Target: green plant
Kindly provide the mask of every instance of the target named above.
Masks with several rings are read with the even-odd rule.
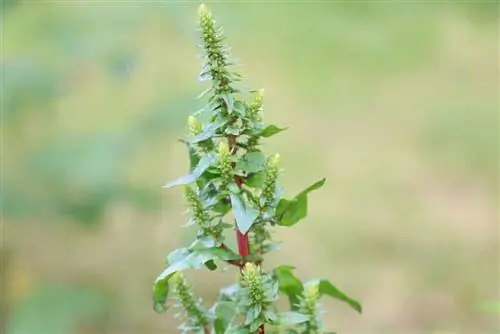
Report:
[[[269,270],[263,268],[264,255],[278,248],[270,234],[270,228],[277,226],[291,227],[307,215],[308,194],[324,185],[325,179],[316,182],[291,199],[284,199],[282,189],[277,182],[280,171],[278,154],[267,156],[259,149],[261,139],[270,137],[286,129],[263,122],[263,90],[246,92],[237,89],[235,84],[243,78],[228,68],[236,63],[229,57],[228,48],[224,45],[223,30],[215,23],[209,10],[202,4],[199,9],[200,27],[204,62],[200,76],[201,81],[211,80],[211,85],[199,97],[209,97],[206,106],[189,117],[188,124],[190,136],[181,142],[186,143],[190,160],[190,173],[169,183],[164,187],[184,186],[184,195],[189,208],[191,218],[188,225],[196,225],[198,229],[197,237],[190,246],[173,251],[167,258],[167,267],[155,282],[153,292],[154,309],[158,312],[165,312],[169,289],[174,291],[184,322],[179,328],[183,333],[308,333],[324,333],[321,317],[323,312],[318,301],[323,294],[345,302],[361,313],[361,304],[344,294],[327,280],[312,280],[303,284],[293,273],[294,267],[285,265]],[[218,299],[210,309],[206,309],[200,298],[195,296],[181,271],[206,267],[214,271],[220,263],[239,267],[240,279],[236,284],[221,290]],[[225,245],[224,231],[235,230],[238,248],[238,255]],[[274,304],[281,294],[287,296],[290,303],[290,311],[280,312]],[[230,211],[235,220],[235,225],[227,222]]]

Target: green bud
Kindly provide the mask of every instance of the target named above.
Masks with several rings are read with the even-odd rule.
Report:
[[[221,141],[218,146],[218,150],[219,156],[223,157],[227,157],[229,154],[229,147],[226,141]]]
[[[260,89],[255,95],[249,107],[249,110],[250,116],[253,121],[258,121],[256,122],[262,121],[262,111],[263,113],[262,104],[264,89]]]
[[[202,3],[198,8],[198,13],[199,17],[203,19],[206,18],[211,19],[211,13],[208,8],[207,8],[205,4]]]
[[[195,327],[203,327],[209,324],[209,318],[206,311],[201,304],[195,297],[192,292],[192,287],[187,283],[183,274],[178,272],[173,275],[172,279],[173,287],[180,305],[183,307],[187,316],[188,324]]]
[[[193,136],[195,136],[201,133],[202,131],[202,127],[201,123],[197,120],[197,118],[193,116],[189,116],[188,121],[188,125],[190,133]]]
[[[208,213],[205,209],[201,201],[195,191],[191,187],[187,186],[184,189],[184,194],[192,215],[194,221],[202,228],[206,226],[210,218]]]
[[[251,305],[260,305],[264,302],[265,294],[260,269],[256,264],[250,263],[246,263],[242,271],[242,282],[245,287],[249,290],[249,294]]]
[[[225,141],[221,141],[218,146],[219,162],[219,167],[221,171],[221,174],[225,184],[227,184],[232,180],[233,176],[233,169],[230,157],[230,151],[228,143]]]
[[[263,189],[263,196],[265,200],[264,206],[270,206],[274,201],[276,190],[276,185],[279,172],[278,163],[279,165],[279,154],[276,154],[269,157],[266,162],[266,178],[264,182]]]

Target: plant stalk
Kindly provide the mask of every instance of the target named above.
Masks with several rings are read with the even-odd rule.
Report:
[[[242,234],[240,230],[236,226],[236,235],[238,247],[239,254],[243,260],[240,264],[240,270],[242,270],[246,262],[246,258],[250,255],[250,247],[249,243],[248,232],[246,234]],[[237,151],[236,140],[236,136],[232,135],[228,137],[230,151],[234,156]],[[235,176],[235,182],[240,189],[243,187],[243,181],[240,176]],[[257,334],[265,334],[265,326],[266,325],[262,324],[257,331]],[[233,165],[234,168],[234,162]]]

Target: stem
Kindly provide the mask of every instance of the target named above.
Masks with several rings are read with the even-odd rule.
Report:
[[[239,255],[243,258],[249,257],[250,251],[248,233],[244,234],[241,233],[237,227],[236,230],[236,235],[238,247]],[[237,151],[236,140],[236,136],[230,135],[228,139],[229,144],[232,155],[235,155]],[[243,184],[243,180],[239,176],[235,176],[235,182],[240,189],[242,188]],[[243,267],[245,261],[242,261],[241,267]]]
[[[240,265],[240,270],[242,270],[245,264],[245,260],[250,254],[250,247],[249,243],[248,232],[246,234],[242,234],[236,226],[236,235],[238,247],[239,254],[242,258],[242,261]],[[232,155],[235,155],[237,151],[236,140],[236,136],[232,135],[228,137],[229,144]],[[243,181],[240,176],[235,176],[235,182],[240,189],[243,187]],[[263,324],[257,329],[257,334],[265,334],[265,325]]]

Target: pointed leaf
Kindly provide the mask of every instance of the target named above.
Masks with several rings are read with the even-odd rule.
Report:
[[[282,198],[279,203],[276,210],[276,214],[279,226],[293,226],[299,221],[307,216],[307,195],[312,191],[318,189],[323,186],[326,180],[324,178],[321,180],[316,182],[304,190],[291,200],[289,200]]]
[[[237,306],[234,302],[228,301],[219,301],[214,307],[215,311],[215,315],[214,326],[215,334],[224,334],[228,327],[235,317],[237,313]]]
[[[188,144],[187,145],[188,149],[190,166],[189,171],[192,172],[196,167],[200,160],[200,158],[195,148]]]
[[[197,99],[201,99],[205,96],[210,92],[211,92],[213,88],[211,87],[208,88],[199,94],[196,98]]]
[[[242,156],[237,165],[237,169],[241,169],[248,173],[256,173],[262,171],[265,167],[266,159],[263,153],[259,151],[252,151],[254,152],[249,152]]]
[[[279,320],[279,323],[285,325],[294,325],[298,324],[303,323],[309,320],[308,316],[301,313],[290,311],[280,314]]]
[[[195,169],[191,173],[187,175],[170,182],[163,186],[163,188],[168,188],[180,185],[186,185],[194,182],[216,161],[216,157],[213,155],[207,155],[200,159]]]
[[[274,125],[269,125],[263,129],[257,136],[263,137],[267,138],[279,133],[288,129],[287,127],[283,128],[280,128]]]
[[[362,312],[362,307],[360,303],[354,299],[348,296],[336,287],[329,281],[325,279],[316,279],[318,280],[313,280],[306,283],[305,286],[312,285],[318,285],[320,295],[327,295],[331,297],[345,302],[349,305],[355,310],[360,313]]]
[[[216,120],[211,123],[199,134],[195,136],[190,139],[189,140],[190,143],[196,143],[207,140],[214,136],[214,135],[219,128],[225,124],[228,121],[222,118],[217,118]]]
[[[233,211],[236,221],[237,226],[242,234],[246,234],[250,229],[252,225],[255,221],[259,214],[257,210],[246,204],[243,198],[239,195],[231,193],[230,195]]]
[[[274,269],[274,275],[278,281],[279,285],[279,292],[286,295],[289,298],[291,310],[295,310],[299,301],[299,298],[302,293],[303,289],[302,283],[292,272],[294,268],[293,266],[283,265]]]
[[[173,251],[168,257],[168,267],[159,275],[154,284],[153,289],[153,306],[156,312],[163,312],[168,309],[165,305],[168,295],[169,289],[168,282],[173,275],[177,272],[189,269],[199,269],[205,266],[215,265],[215,260],[236,260],[240,258],[238,255],[229,250],[216,247],[203,249],[204,248],[196,248],[201,244],[197,244],[194,250],[183,248]]]
[[[167,307],[165,304],[168,297],[169,289],[169,280],[174,274],[167,276],[160,280],[155,283],[153,287],[153,309],[158,313],[162,313],[166,311]]]
[[[229,114],[231,114],[234,108],[234,99],[232,95],[233,94],[225,94],[221,96],[226,104],[228,113]]]

